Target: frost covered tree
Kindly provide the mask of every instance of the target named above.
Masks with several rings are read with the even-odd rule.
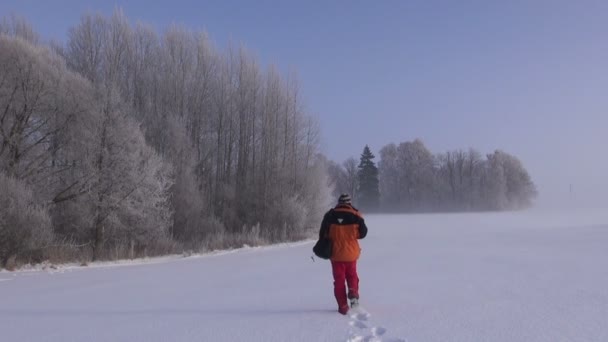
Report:
[[[333,187],[333,191],[332,195],[336,200],[342,192],[350,194],[353,201],[356,201],[358,184],[357,163],[355,159],[351,157],[344,161],[341,165],[332,161],[327,161],[328,176]]]
[[[381,159],[379,163],[380,181],[383,209],[391,211],[419,211],[432,210],[435,203],[435,195],[434,188],[435,180],[434,157],[419,139],[412,142],[406,142],[398,145],[390,144],[382,148],[380,152]]]
[[[304,195],[319,186],[323,182],[306,182],[307,178],[314,168],[318,145],[319,128],[317,123],[304,112],[295,75],[283,78],[273,66],[263,70],[255,59],[244,48],[231,45],[224,51],[217,51],[204,33],[190,31],[178,26],[169,27],[160,36],[141,23],[132,28],[122,13],[118,11],[109,18],[92,15],[83,16],[80,23],[71,29],[66,54],[68,65],[89,78],[97,87],[111,85],[120,95],[122,101],[128,108],[124,113],[141,124],[147,143],[172,166],[175,181],[170,190],[173,210],[171,236],[184,243],[213,239],[216,234],[224,235],[226,242],[245,228],[258,226],[263,239],[274,240],[286,222],[275,214],[290,196],[296,196],[298,205],[308,210],[314,218],[322,214],[311,209],[315,204],[307,202]],[[293,237],[308,229],[304,224],[292,228]]]
[[[83,15],[79,23],[69,29],[67,43],[45,45],[26,22],[15,18],[0,21],[0,120],[0,172],[26,187],[40,200],[51,219],[54,245],[70,250],[70,258],[94,259],[156,254],[183,249],[221,248],[250,243],[264,243],[307,236],[323,213],[329,189],[326,169],[318,157],[320,129],[317,121],[305,112],[295,72],[284,76],[273,66],[265,68],[245,49],[231,44],[223,51],[216,50],[204,32],[194,32],[179,26],[171,26],[160,34],[145,24],[132,25],[121,10],[108,17],[97,14]]]
[[[342,165],[344,169],[345,173],[345,192],[351,195],[352,201],[357,201],[358,195],[359,197],[358,190],[359,186],[358,169],[357,163],[355,158],[351,157],[344,161]]]
[[[397,146],[392,143],[381,148],[379,153],[380,159],[378,163],[379,181],[379,190],[382,195],[380,199],[382,209],[386,211],[400,211],[402,196],[403,195],[401,182],[402,178],[400,174],[402,172],[398,166],[398,157]]]
[[[414,212],[429,211],[510,210],[529,207],[537,193],[535,187],[523,164],[515,157],[499,150],[483,159],[478,151],[471,149],[467,151],[459,150],[433,155],[418,138],[412,142],[385,145],[380,151],[379,174],[382,210],[391,211]]]
[[[504,210],[505,209],[519,209],[528,207],[531,203],[531,201],[537,194],[536,189],[528,173],[523,166],[519,159],[501,150],[497,150],[492,154],[487,155],[488,162],[487,167],[486,180],[487,196],[492,209]]]
[[[332,194],[334,198],[338,198],[341,193],[347,192],[346,175],[345,171],[341,165],[333,161],[327,161],[327,171],[330,182],[332,189]]]
[[[0,103],[4,109],[0,121],[0,170],[8,176],[25,182],[40,201],[48,203],[57,240],[87,241],[94,247],[95,256],[102,255],[102,242],[109,240],[113,246],[143,241],[141,230],[145,229],[145,235],[159,237],[152,232],[167,229],[166,218],[170,217],[170,207],[159,202],[168,200],[167,185],[171,183],[169,167],[146,145],[138,125],[117,108],[123,104],[106,88],[96,87],[67,68],[62,58],[46,47],[34,45],[18,37],[0,36],[0,69],[5,70],[0,87]],[[153,213],[146,216],[148,221],[132,220],[143,212]],[[144,194],[137,201],[135,195]],[[146,239],[144,245],[152,240]]]

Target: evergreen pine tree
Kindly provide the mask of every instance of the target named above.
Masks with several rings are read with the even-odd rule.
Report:
[[[373,160],[375,157],[370,150],[368,145],[366,145],[361,156],[358,168],[358,177],[359,189],[357,195],[357,203],[362,210],[370,211],[374,211],[378,209],[380,195],[379,191],[378,170]]]

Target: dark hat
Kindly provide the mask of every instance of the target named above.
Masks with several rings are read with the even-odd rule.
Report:
[[[351,196],[345,193],[343,194],[341,194],[338,200],[338,203],[341,204],[351,204]]]

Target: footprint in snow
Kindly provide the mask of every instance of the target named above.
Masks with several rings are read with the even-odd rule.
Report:
[[[369,319],[370,315],[369,313],[358,313],[351,315],[351,318],[360,321],[366,321]]]
[[[356,327],[360,329],[367,329],[367,325],[360,321],[350,321],[349,324],[354,327]]]
[[[368,325],[363,322],[368,322],[371,316],[369,313],[360,308],[358,310],[350,315],[351,321],[348,323],[353,327],[360,329],[360,332],[353,332],[347,340],[347,342],[407,342],[407,339],[392,338],[394,339],[382,337],[387,333],[387,329],[380,326],[376,326],[368,329]]]
[[[364,337],[359,335],[354,335],[352,336],[345,341],[347,342],[364,342]]]
[[[381,336],[385,334],[386,333],[386,329],[382,327],[373,327],[371,330],[373,336]]]

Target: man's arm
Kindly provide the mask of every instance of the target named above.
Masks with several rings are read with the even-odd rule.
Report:
[[[359,229],[358,227],[359,233],[359,239],[362,239],[366,237],[368,230],[363,218],[359,218],[359,223],[358,221]]]
[[[323,238],[327,237],[329,228],[329,215],[331,211],[328,211],[324,216],[323,221],[322,219],[321,227],[319,233],[319,240]]]

